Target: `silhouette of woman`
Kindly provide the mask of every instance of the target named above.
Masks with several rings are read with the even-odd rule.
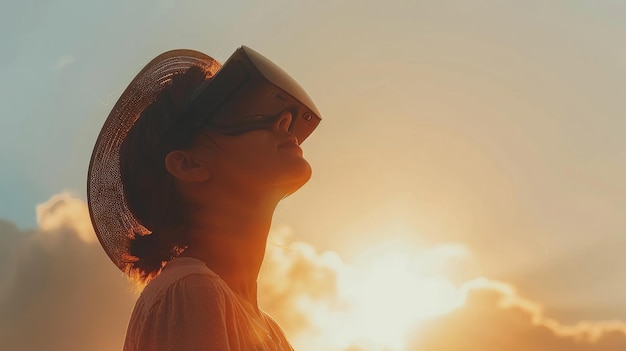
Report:
[[[257,302],[257,277],[264,257],[266,242],[274,211],[279,201],[305,184],[312,173],[299,145],[319,123],[319,113],[306,94],[285,72],[253,50],[243,47],[235,52],[223,67],[209,56],[190,50],[176,50],[159,55],[139,73],[119,99],[104,125],[93,152],[88,177],[88,195],[91,218],[102,246],[116,265],[136,281],[146,284],[133,310],[123,350],[293,350],[278,324],[259,308]]]

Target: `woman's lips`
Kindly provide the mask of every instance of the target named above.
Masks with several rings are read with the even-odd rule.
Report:
[[[298,139],[294,136],[289,136],[289,137],[281,141],[278,146],[279,148],[284,147],[299,146]]]
[[[298,144],[296,140],[290,139],[290,140],[283,142],[278,145],[278,148],[285,149],[291,149],[298,150],[298,151],[301,155],[302,153],[301,147]]]

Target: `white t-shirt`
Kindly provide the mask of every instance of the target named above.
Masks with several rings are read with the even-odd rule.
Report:
[[[201,261],[195,258],[181,257],[168,262],[162,272],[145,287],[138,300],[132,313],[125,340],[124,351],[293,351],[277,323],[266,314],[262,313],[268,323],[260,323],[244,308],[243,303],[221,278],[212,271]]]

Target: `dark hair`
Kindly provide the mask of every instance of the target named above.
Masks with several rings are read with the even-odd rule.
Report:
[[[145,235],[135,232],[128,243],[128,275],[141,283],[146,283],[159,274],[165,263],[179,255],[189,243],[184,235],[186,207],[175,186],[174,180],[165,167],[164,159],[169,151],[189,147],[193,142],[195,131],[185,128],[182,120],[189,97],[200,84],[207,79],[205,72],[195,66],[188,69],[185,73],[174,76],[170,85],[164,88],[157,97],[142,113],[127,135],[120,148],[120,170],[127,205],[138,221],[152,233]]]

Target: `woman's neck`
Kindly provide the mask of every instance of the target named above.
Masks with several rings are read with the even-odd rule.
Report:
[[[273,214],[278,201],[264,202],[248,199],[242,203],[241,198],[231,198],[224,201],[215,201],[213,206],[198,207],[191,211],[187,233],[190,239],[189,247],[183,252],[183,256],[198,258],[204,262],[207,266],[224,280],[234,293],[252,305],[258,314],[257,293],[257,279],[264,256],[267,238],[271,224]]]

